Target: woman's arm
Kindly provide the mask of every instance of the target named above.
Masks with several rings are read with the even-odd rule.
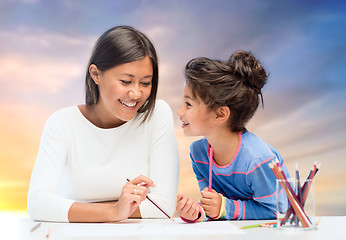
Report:
[[[156,103],[155,110],[151,119],[151,136],[149,154],[149,178],[153,180],[156,184],[156,187],[151,189],[149,195],[151,199],[170,215],[173,215],[175,208],[176,195],[178,186],[179,170],[179,158],[177,144],[174,129],[173,118],[171,110],[168,104],[162,100],[158,100]],[[140,206],[140,213],[143,218],[165,218],[167,217],[149,201],[145,199]]]
[[[86,203],[75,202],[74,200],[62,197],[59,193],[62,178],[66,163],[68,145],[66,133],[67,129],[63,130],[64,120],[65,115],[62,116],[54,114],[47,122],[44,129],[38,154],[32,174],[29,188],[27,209],[29,214],[32,219],[41,221],[76,222],[104,222],[121,220],[125,219],[131,215],[134,217],[139,217],[140,213],[138,206],[145,198],[148,187],[152,186],[152,181],[142,176],[132,180],[123,187],[122,195],[116,204]],[[133,189],[141,189],[140,193],[134,194]],[[137,186],[137,183],[147,182],[147,185]]]
[[[69,222],[109,222],[125,220],[129,217],[137,218],[141,217],[141,215],[138,207],[141,203],[146,197],[147,193],[147,189],[150,187],[154,187],[155,185],[150,179],[144,176],[139,176],[127,183],[124,186],[119,200],[114,202],[98,203],[83,203],[77,202],[73,203],[69,210],[68,217]],[[134,189],[136,189],[136,194],[134,190]]]
[[[27,203],[27,207],[28,213],[33,220],[67,222],[68,218],[67,214],[70,207],[74,201],[70,199],[65,199],[58,195],[60,185],[67,154],[67,150],[64,139],[59,130],[59,122],[61,119],[59,115],[53,114],[48,120],[44,128],[36,161],[32,172],[28,194]]]

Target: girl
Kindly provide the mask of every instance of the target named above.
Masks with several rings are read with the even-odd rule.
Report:
[[[167,103],[156,99],[158,80],[158,68],[155,48],[144,34],[128,26],[120,26],[108,30],[98,39],[89,61],[85,82],[86,96],[86,103],[59,110],[49,118],[44,129],[38,154],[32,174],[28,195],[28,212],[33,220],[68,222],[104,222],[125,220],[129,217],[158,218],[166,218],[151,202],[145,199],[147,194],[171,215],[174,211],[175,199],[178,183],[178,151],[174,130],[172,113]],[[133,179],[127,183],[127,178]]]
[[[271,219],[276,217],[276,179],[268,166],[269,161],[278,159],[284,170],[285,175],[289,177],[288,171],[279,153],[272,147],[245,128],[245,124],[254,114],[261,100],[263,106],[263,99],[261,90],[267,81],[267,75],[260,63],[250,52],[238,51],[231,56],[228,62],[203,58],[192,59],[186,66],[185,70],[186,82],[184,92],[184,103],[178,111],[185,135],[192,136],[204,136],[206,137],[193,143],[190,148],[193,168],[202,194],[201,203],[197,204],[180,194],[177,195],[177,202],[176,209],[182,219],[188,222],[198,222],[213,219]]]

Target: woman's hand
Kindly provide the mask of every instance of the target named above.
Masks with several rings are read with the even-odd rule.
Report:
[[[182,195],[184,194],[179,193],[177,196],[177,201],[176,210],[179,214],[179,215],[185,219],[192,221],[196,220],[198,218],[199,212],[199,207],[192,199],[186,198]]]
[[[143,200],[145,200],[147,195],[147,191],[149,187],[154,187],[156,186],[150,178],[141,175],[126,183],[123,188],[121,195],[118,201],[115,205],[114,213],[115,221],[119,221],[127,219],[132,213],[136,210]]]
[[[222,198],[213,188],[211,192],[208,191],[208,188],[204,188],[201,192],[202,196],[201,201],[202,206],[207,216],[214,218],[218,216],[219,214],[222,202]]]

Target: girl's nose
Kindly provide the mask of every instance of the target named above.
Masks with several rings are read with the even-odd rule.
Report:
[[[183,105],[181,105],[179,109],[177,111],[178,116],[181,117],[183,114],[183,110],[182,109]]]

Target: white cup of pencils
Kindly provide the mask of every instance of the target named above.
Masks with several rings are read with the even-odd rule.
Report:
[[[277,207],[277,228],[283,230],[311,230],[316,229],[315,206],[315,194],[314,177],[319,169],[319,165],[315,163],[312,169],[309,173],[305,180],[300,178],[298,169],[296,166],[295,178],[286,178],[280,166],[274,164],[270,166],[277,179],[276,185]]]

